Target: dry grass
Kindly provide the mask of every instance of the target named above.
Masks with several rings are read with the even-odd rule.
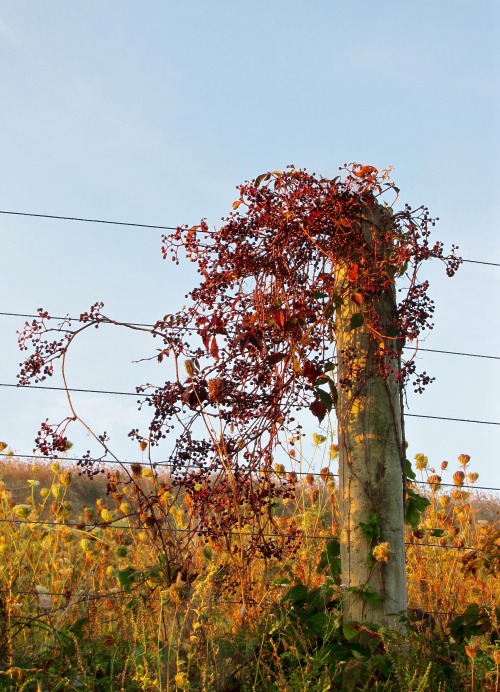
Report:
[[[308,639],[294,619],[282,622],[283,594],[294,585],[303,584],[308,593],[327,594],[325,603],[335,604],[341,591],[326,570],[317,567],[328,540],[337,535],[338,527],[334,482],[330,476],[304,478],[298,485],[295,499],[284,500],[274,511],[277,530],[296,526],[304,537],[291,545],[282,559],[257,555],[243,562],[240,547],[252,538],[245,530],[224,542],[196,537],[186,497],[180,495],[169,506],[170,522],[161,535],[141,521],[135,484],[128,484],[108,496],[103,475],[91,480],[78,476],[78,468],[41,462],[28,465],[13,458],[0,464],[0,584],[4,609],[0,647],[6,689],[201,690],[266,689],[342,689],[333,685],[331,669],[326,683],[327,664],[319,654],[325,634]],[[450,625],[472,602],[493,610],[500,602],[498,501],[473,491],[474,474],[452,487],[429,490],[430,504],[418,528],[408,531],[407,569],[410,605],[418,622],[415,631],[422,648],[413,665],[422,665],[420,685],[429,663],[450,637]],[[474,668],[476,689],[498,689],[498,638],[478,626],[463,643],[458,671],[469,688]],[[397,687],[384,686],[364,662],[370,686],[392,689],[418,689],[411,680],[409,656],[390,654]],[[147,474],[135,480],[144,496],[154,492],[159,480]],[[329,605],[329,626],[339,628],[338,617]],[[296,642],[297,636],[310,644],[306,655]],[[432,473],[421,468],[423,482]],[[430,680],[422,689],[437,689]]]

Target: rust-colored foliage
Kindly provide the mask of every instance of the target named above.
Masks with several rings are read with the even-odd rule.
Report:
[[[428,282],[418,282],[417,271],[424,259],[439,258],[451,277],[460,264],[454,249],[445,257],[441,242],[429,243],[430,228],[434,223],[425,207],[394,212],[383,200],[383,195],[399,192],[385,173],[380,175],[374,167],[352,164],[343,168],[341,175],[331,180],[291,167],[284,172],[267,173],[238,187],[239,197],[221,229],[211,231],[205,221],[193,227],[182,226],[162,239],[162,254],[178,263],[182,252],[197,265],[201,283],[190,292],[191,304],[180,313],[162,318],[150,332],[163,342],[158,360],[169,357],[187,362],[185,378],[176,366],[176,377],[158,388],[137,388],[149,395],[147,401],[154,411],[147,438],[152,448],[174,431],[178,434],[169,460],[173,467],[172,483],[186,490],[197,533],[215,538],[251,525],[254,529],[250,549],[277,556],[296,534],[293,528],[280,540],[267,541],[267,533],[279,533],[271,510],[276,499],[294,492],[294,479],[277,479],[272,472],[273,457],[289,435],[301,435],[296,413],[307,408],[321,421],[336,404],[338,395],[334,372],[338,358],[354,365],[341,387],[351,387],[360,376],[355,366],[357,354],[335,352],[335,312],[348,300],[360,307],[351,328],[366,325],[376,344],[377,375],[386,377],[393,372],[402,384],[415,373],[413,356],[406,361],[400,357],[404,341],[416,344],[422,329],[432,328],[433,304],[427,293]],[[67,321],[60,326],[63,336],[51,342],[50,316],[40,309],[40,319],[28,324],[18,340],[22,349],[33,349],[20,370],[20,385],[40,381],[53,374],[53,361],[64,356],[73,339],[82,329],[113,321],[101,314],[101,303],[80,317],[81,324],[74,330]],[[75,411],[60,425],[43,424],[36,444],[46,456],[64,448],[67,425],[78,417]],[[374,299],[400,279],[402,294],[395,323],[385,324],[374,307]],[[381,224],[376,243],[368,243],[361,226],[377,214]],[[419,391],[431,378],[425,373],[415,376],[414,385]],[[138,430],[131,431],[131,438],[145,440]],[[108,453],[105,434],[98,439]],[[199,423],[204,424],[205,433],[198,437]]]

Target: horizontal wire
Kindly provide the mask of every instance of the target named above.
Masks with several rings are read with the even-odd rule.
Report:
[[[449,351],[445,350],[424,348],[419,346],[417,351],[421,351],[440,354],[453,355],[467,357],[482,358],[489,359],[500,360],[500,356],[496,356],[481,354],[476,354],[461,352]],[[415,350],[414,348],[410,347],[404,347],[405,350]]]
[[[144,393],[125,392],[119,391],[99,390],[76,388],[69,388],[44,385],[21,385],[13,383],[0,383],[0,387],[23,389],[38,389],[56,391],[64,391],[84,393],[91,393],[111,395],[145,397],[152,396]]]
[[[37,314],[11,313],[10,312],[0,312],[0,316],[8,316],[15,317],[39,319],[41,315]],[[155,326],[153,324],[145,323],[123,322],[119,322],[120,325],[128,326],[133,327],[141,327],[152,328]],[[80,318],[75,318],[68,316],[64,317],[58,316],[50,316],[50,319],[71,322],[80,322]],[[110,320],[101,319],[100,324],[105,324],[107,323],[114,324],[114,322]],[[56,328],[51,331],[58,331]],[[198,331],[195,327],[193,330]]]
[[[58,387],[46,385],[21,385],[13,383],[0,383],[0,387],[23,389],[33,389],[57,391],[69,392],[88,393],[111,395],[141,396],[146,398],[153,395],[144,393],[122,392],[116,391],[96,390],[79,388],[63,387]],[[458,418],[443,416],[439,416],[405,413],[405,417],[412,417],[428,419],[444,420],[454,422],[464,422],[468,423],[500,426],[500,422]]]
[[[482,420],[466,419],[449,417],[418,414],[405,413],[404,416],[407,417],[412,417],[429,419],[444,420],[458,422],[464,422],[469,423],[491,425],[495,425],[499,426],[500,422],[486,421]]]
[[[139,223],[123,222],[109,220],[74,217],[35,213],[19,212],[0,210],[0,214],[18,216],[64,220],[92,223],[104,224],[122,226],[166,230],[178,230],[174,227],[160,225],[155,225]]]
[[[121,518],[102,524],[90,524],[71,522],[57,522],[38,520],[5,519],[1,518],[0,523],[13,524],[35,525],[65,527],[82,529],[89,528],[113,529],[139,531],[151,530],[151,527],[139,526],[141,527],[121,526],[116,526],[113,522],[123,520]],[[251,538],[255,537],[266,538],[299,539],[329,541],[333,536],[330,534],[325,536],[314,534],[304,534],[300,533],[294,534],[265,533],[261,532],[251,533],[247,533],[235,531],[229,531],[222,534],[225,536],[233,536],[243,538]],[[478,546],[466,546],[444,545],[433,543],[417,543],[414,541],[405,541],[404,544],[411,547],[415,547],[449,549],[479,551],[483,549]],[[199,537],[203,537],[203,533],[197,529],[160,528],[156,527],[157,531],[163,533],[181,533]],[[205,538],[212,537],[206,533]]]
[[[56,220],[63,220],[83,222],[123,226],[145,228],[163,230],[177,230],[178,227],[173,227],[154,224],[147,224],[127,222],[123,222],[108,220],[79,217],[54,215],[50,214],[45,214],[0,210],[0,214],[16,216],[40,218],[44,218]],[[461,258],[463,262],[487,265],[500,267],[500,263],[466,259]]]
[[[127,466],[135,463],[139,463],[143,467],[156,469],[158,467],[170,467],[180,472],[189,470],[193,472],[197,472],[201,470],[208,470],[213,471],[226,470],[223,465],[212,467],[208,469],[198,466],[182,467],[169,461],[161,460],[156,462],[137,462],[120,460],[93,459],[88,460],[97,464],[107,464]],[[39,460],[45,462],[61,461],[68,462],[78,462],[85,461],[78,457],[43,457],[39,455],[31,454],[21,454],[6,452],[1,452],[0,457],[30,459]],[[339,478],[339,474],[332,473],[331,471],[324,472],[304,471],[291,469],[277,472],[273,468],[273,474],[279,478],[291,473],[297,476],[311,476],[323,478],[324,476],[328,481],[332,478]],[[471,492],[479,490],[500,492],[500,488],[486,486],[468,485],[458,486],[454,483],[439,482],[439,487],[464,488]],[[408,479],[408,482],[412,484],[426,485],[433,486],[426,480]],[[249,469],[241,468],[242,472]],[[17,488],[18,491],[25,488]]]
[[[500,356],[494,356],[490,355],[451,351],[439,349],[431,349],[422,347],[418,347],[418,351],[467,357],[482,358],[487,359],[500,360]],[[33,319],[39,319],[40,315],[20,313],[0,312],[0,316],[6,316]],[[119,322],[120,325],[136,327],[154,328],[155,325],[147,323],[123,322]],[[63,321],[76,322],[80,322],[80,318],[73,318],[68,316],[64,317],[58,316],[51,316],[50,319]],[[192,328],[183,327],[183,329],[199,332],[197,328]],[[407,350],[415,351],[415,348],[410,346],[405,346],[404,349]],[[102,323],[106,323],[105,319]],[[109,322],[112,324],[115,322]]]
[[[124,591],[110,592],[102,595],[98,592],[86,594],[73,594],[69,591],[67,592],[53,592],[21,591],[12,591],[4,589],[0,589],[0,593],[7,594],[14,596],[23,595],[29,595],[37,597],[41,596],[64,597],[70,602],[62,607],[70,605],[73,600],[73,606],[87,601],[94,600],[116,598],[121,599],[128,598],[132,598],[136,595],[134,591]],[[229,605],[241,605],[246,604],[259,606],[261,604],[256,600],[247,598],[245,601],[232,601],[217,599],[216,607],[220,604]],[[161,595],[155,596],[150,593],[148,597],[155,600],[161,600]],[[52,608],[48,610],[49,613],[59,609]]]
[[[104,593],[95,592],[91,593],[72,593],[69,589],[65,592],[59,592],[43,591],[37,592],[36,590],[32,591],[0,589],[0,593],[7,594],[15,596],[20,595],[45,596],[63,596],[68,598],[75,598],[81,600],[92,600],[101,598],[120,597],[128,594],[130,596],[131,592],[120,591]]]
[[[466,259],[462,258],[462,262],[478,264],[485,265],[500,267],[500,263],[498,263],[483,261],[474,260]]]
[[[90,600],[97,600],[101,598],[120,598],[133,597],[135,592],[122,590],[105,593],[94,592],[87,594],[73,594],[69,591],[63,592],[40,592],[32,591],[0,589],[0,593],[16,596],[18,595],[47,596],[72,598],[76,598],[80,599],[80,595],[82,596],[81,601]],[[243,605],[248,604],[261,606],[263,599],[258,601],[251,598],[245,598],[245,600],[223,600],[217,599],[216,605],[222,604],[235,605]],[[426,615],[455,616],[463,616],[467,612],[460,613],[453,611],[421,611]],[[147,596],[155,600],[160,600],[161,596],[151,593]],[[494,605],[482,606],[478,607],[485,610],[495,608]],[[408,606],[408,610],[413,611],[422,609],[413,606]],[[273,601],[273,594],[267,593],[266,595]],[[274,586],[288,586],[288,584],[274,584]],[[251,585],[260,585],[260,583],[256,582]]]
[[[116,525],[116,522],[121,521],[127,517],[118,517],[117,519],[107,522],[91,524],[76,522],[59,522],[39,520],[19,519],[10,519],[0,518],[0,523],[8,524],[29,525],[52,526],[63,528],[76,528],[82,531],[87,528],[94,529],[109,529],[131,531],[146,531],[152,528],[162,533],[176,533],[185,534],[193,536],[203,537],[203,532],[196,528],[192,528],[180,529],[175,527],[163,528],[159,528],[155,525],[151,527],[145,525],[139,526],[124,526]],[[316,540],[328,540],[333,536],[329,535],[325,536],[312,534],[300,534],[258,533],[242,533],[235,531],[230,531],[223,533],[225,535],[249,538],[256,536],[264,538],[281,538],[285,539],[304,538]],[[211,536],[207,535],[205,537],[209,538]]]

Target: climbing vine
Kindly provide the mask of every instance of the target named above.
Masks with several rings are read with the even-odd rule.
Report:
[[[431,381],[429,374],[416,372],[414,357],[422,331],[432,329],[434,306],[427,281],[418,279],[421,266],[428,259],[442,260],[447,274],[452,277],[460,263],[454,245],[446,255],[441,241],[431,242],[430,231],[435,222],[425,207],[395,209],[399,191],[385,170],[380,174],[373,166],[345,165],[332,180],[293,167],[264,174],[239,186],[233,209],[220,228],[210,229],[205,220],[195,226],[182,226],[162,238],[162,255],[178,264],[186,259],[196,265],[200,282],[190,293],[188,306],[176,314],[165,315],[151,328],[123,325],[129,328],[150,332],[160,346],[154,356],[160,361],[169,358],[174,364],[174,377],[158,386],[138,386],[152,412],[149,430],[132,429],[130,437],[150,449],[173,437],[168,462],[172,469],[171,485],[186,491],[198,534],[217,538],[251,524],[256,530],[245,549],[276,557],[294,545],[299,532],[293,525],[284,532],[276,525],[272,510],[277,499],[294,493],[296,477],[274,474],[273,461],[286,440],[302,435],[301,413],[308,408],[320,423],[337,405],[340,388],[350,390],[362,377],[356,365],[358,355],[351,349],[337,351],[336,314],[347,301],[356,307],[349,326],[354,330],[364,324],[376,346],[374,377],[394,376],[403,388],[410,381],[418,392]],[[82,331],[106,323],[121,324],[105,316],[100,302],[81,315],[76,328],[68,320],[54,328],[48,312],[44,311],[18,335],[21,349],[29,352],[19,373],[19,385],[42,381],[53,374],[55,361],[60,360],[65,378],[65,357],[73,341]],[[50,456],[66,449],[68,426],[79,418],[68,393],[72,413],[61,423],[43,422],[36,441],[41,453]],[[398,304],[395,318],[388,321],[375,306],[378,297],[397,284]],[[95,473],[98,460],[84,454],[80,465],[90,474]],[[363,229],[377,217],[377,239],[368,239]],[[95,435],[106,456],[112,455],[106,433]],[[148,503],[149,511],[156,522],[160,503]],[[344,375],[339,381],[334,374],[341,358]],[[411,346],[406,359],[403,345]]]

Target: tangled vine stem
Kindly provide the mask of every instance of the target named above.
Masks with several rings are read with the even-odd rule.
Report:
[[[335,179],[326,179],[295,168],[266,173],[238,187],[239,197],[221,229],[211,231],[204,220],[197,227],[180,226],[170,235],[162,235],[162,254],[179,264],[181,251],[197,266],[201,283],[190,292],[191,304],[178,313],[161,318],[150,332],[163,343],[155,358],[174,358],[176,377],[160,386],[137,387],[154,411],[147,435],[132,429],[130,437],[154,447],[175,430],[178,434],[169,460],[174,466],[172,482],[186,490],[198,533],[216,537],[250,523],[258,526],[253,547],[268,555],[279,555],[284,542],[266,543],[263,537],[267,524],[274,521],[271,509],[275,500],[293,492],[295,479],[278,479],[272,471],[272,459],[286,438],[302,434],[296,411],[307,409],[320,421],[338,404],[338,386],[347,391],[359,385],[358,354],[349,350],[337,353],[336,314],[346,304],[356,305],[350,328],[366,327],[376,347],[376,377],[395,377],[402,387],[412,378],[418,392],[432,379],[426,373],[416,374],[414,359],[402,360],[404,342],[417,344],[422,330],[431,329],[434,305],[428,294],[428,282],[418,280],[418,271],[424,261],[435,257],[443,262],[450,277],[461,264],[454,245],[446,256],[441,242],[430,243],[430,229],[435,223],[424,206],[393,211],[398,192],[387,172],[356,164],[345,165]],[[51,342],[50,316],[44,310],[19,336],[20,348],[33,351],[23,363],[19,378],[22,386],[52,376],[54,361],[63,358],[77,332],[103,323],[121,324],[103,316],[98,303],[80,317],[81,325],[73,331],[68,321],[59,326],[63,336]],[[45,423],[36,442],[41,452],[48,455],[64,450],[67,428]],[[401,295],[395,317],[390,321],[375,308],[377,298],[397,283]],[[382,220],[377,242],[369,242],[363,229],[375,215]],[[333,374],[341,358],[344,376],[337,382]],[[227,504],[228,491],[234,497],[235,512]],[[284,539],[293,542],[297,532],[293,529]],[[223,473],[215,473],[222,461]]]

